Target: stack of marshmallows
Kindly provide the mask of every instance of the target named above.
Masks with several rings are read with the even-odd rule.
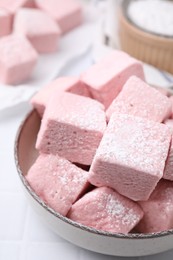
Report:
[[[98,63],[92,66],[78,78],[66,77],[59,78],[45,87],[32,98],[31,102],[42,118],[41,124],[36,143],[36,148],[39,152],[39,156],[26,175],[26,179],[33,190],[45,203],[55,211],[81,224],[100,230],[123,233],[136,232],[148,233],[166,230],[173,228],[173,146],[172,142],[173,130],[173,101],[168,92],[151,87],[145,82],[142,64],[125,53],[114,50],[111,54]]]
[[[38,59],[38,54],[43,53],[51,53],[57,50],[60,37],[82,23],[82,7],[78,0],[4,0],[0,0],[0,81],[5,84],[11,84],[13,85],[18,84],[27,79],[30,75]]]

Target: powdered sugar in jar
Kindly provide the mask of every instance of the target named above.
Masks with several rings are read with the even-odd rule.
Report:
[[[173,1],[163,0],[141,0],[137,1],[132,1],[129,5],[127,10],[127,14],[129,18],[134,24],[142,29],[147,31],[153,33],[169,37],[173,37]]]

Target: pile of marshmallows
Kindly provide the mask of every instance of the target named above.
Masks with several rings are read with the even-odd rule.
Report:
[[[41,124],[36,143],[36,147],[39,151],[39,156],[27,174],[26,179],[33,190],[44,202],[57,212],[79,223],[100,230],[125,233],[134,232],[150,233],[166,230],[173,228],[173,146],[171,142],[173,137],[173,100],[166,91],[153,88],[145,83],[142,64],[125,53],[118,51],[113,51],[110,55],[91,67],[78,78],[67,77],[59,78],[44,88],[32,98],[31,102],[42,118]],[[88,172],[86,166],[90,166]]]
[[[0,81],[5,84],[18,84],[25,80],[30,76],[35,65],[38,59],[38,53],[51,53],[57,51],[59,37],[82,23],[82,6],[75,0],[1,0],[0,2]]]

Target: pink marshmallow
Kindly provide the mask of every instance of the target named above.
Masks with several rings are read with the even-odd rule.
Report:
[[[4,9],[0,9],[0,37],[10,34],[12,29],[12,17],[10,13]]]
[[[167,118],[171,115],[171,103],[168,97],[167,97],[162,94],[157,90],[151,87],[144,82],[140,79],[135,76],[131,76],[125,84],[122,90],[109,107],[106,113],[108,120],[110,119],[111,115],[115,112],[117,113],[130,114],[141,117],[158,122],[161,122]]]
[[[170,96],[169,98],[171,102],[172,106],[172,111],[171,118],[173,118],[173,96]]]
[[[121,195],[109,188],[105,187],[101,187],[94,190],[86,194],[79,200],[74,204],[69,212],[68,217],[74,221],[82,224],[86,226],[89,226],[98,230],[102,230],[110,232],[127,233],[131,231],[141,219],[143,217],[143,213],[140,207],[136,203]]]
[[[56,93],[56,95],[54,94],[50,100],[46,108],[42,121],[41,127],[38,136],[36,144],[36,148],[42,152],[49,153],[57,154],[71,161],[83,164],[90,165],[95,154],[97,148],[103,135],[104,131],[106,127],[106,120],[104,110],[102,104],[90,98],[84,97],[69,93],[61,93],[63,94]]]
[[[121,90],[123,86],[127,80],[130,76],[135,75],[144,80],[144,76],[142,64],[138,61],[131,57],[127,54],[123,52],[119,51],[112,51],[112,53],[108,56],[98,63],[92,66],[86,72],[81,75],[81,79],[89,88],[94,98],[104,104],[106,108],[108,107]]]
[[[89,183],[87,182],[88,172],[85,171],[77,167],[66,160],[57,156],[51,155],[41,154],[31,168],[27,174],[26,178],[32,188],[39,197],[53,209],[58,212],[65,217],[72,205],[79,197],[88,187]]]
[[[163,173],[171,139],[171,131],[166,125],[152,121],[146,119],[125,114],[118,114],[114,113],[111,117],[110,121],[98,148],[90,169],[89,181],[94,185],[98,187],[103,186],[107,186],[113,188],[123,195],[135,201],[143,200],[147,200],[157,184],[159,180],[163,177]]]
[[[154,86],[155,90],[156,89],[165,96],[169,97],[170,95],[170,91],[166,88]]]
[[[35,50],[32,46],[24,36],[11,35],[3,37],[0,41],[0,80],[2,83],[9,84],[18,84],[27,79],[30,75],[36,63],[38,56]]]
[[[169,126],[172,133],[171,143],[167,159],[164,172],[163,178],[169,180],[173,181],[173,119],[167,119],[164,123]]]
[[[14,33],[19,34],[25,35],[30,42],[37,51],[37,52],[42,53],[47,53],[56,51],[58,46],[58,42],[60,35],[60,29],[56,22],[49,16],[44,12],[40,10],[28,8],[21,8],[17,13],[14,20]]]
[[[35,0],[27,0],[25,4],[24,3],[24,7],[33,8],[35,8],[36,7],[35,2]]]
[[[71,30],[82,23],[82,8],[80,4],[77,0],[43,0],[36,0],[36,6],[42,10],[46,12],[57,22],[60,27],[63,34]]]
[[[148,233],[164,231],[173,228],[173,184],[172,182],[161,180],[158,184],[156,188],[153,192],[148,200],[149,201],[140,201],[139,204],[144,212],[144,216],[137,227],[137,231],[144,233]]]
[[[63,92],[68,92],[84,96],[89,97],[90,97],[90,94],[88,90],[85,85],[80,82],[79,78],[75,77],[60,77],[43,88],[31,99],[31,102],[34,108],[36,108],[36,109],[41,117],[42,117],[46,106],[51,96],[58,92],[62,93]]]
[[[166,119],[164,122],[164,124],[168,125],[172,130],[173,133],[173,119]]]
[[[31,1],[33,0],[0,0],[0,9],[5,9],[8,13],[8,22],[6,20],[6,23],[8,23],[8,29],[7,32],[9,32],[3,35],[6,35],[8,34],[11,33],[13,27],[13,23],[14,17],[17,11],[22,7],[30,5],[31,8],[30,2],[32,1],[32,2],[35,0]],[[5,30],[5,33],[6,31],[5,27],[0,26],[0,31],[3,30]]]
[[[18,9],[26,5],[28,5],[28,2],[31,0],[0,0],[0,8],[3,8],[9,11],[10,13],[15,14]]]

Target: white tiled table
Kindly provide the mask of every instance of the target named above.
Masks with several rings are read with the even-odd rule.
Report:
[[[68,259],[73,260],[109,260],[122,259],[119,257],[114,257],[97,254],[77,247],[69,243],[54,233],[43,223],[40,220],[28,203],[24,196],[20,181],[15,167],[13,151],[15,136],[18,128],[29,108],[27,104],[24,104],[16,108],[6,112],[0,115],[0,260],[66,260]],[[146,259],[151,260],[162,259],[169,260],[173,259],[173,250],[159,255],[148,257],[140,257],[135,259]],[[74,65],[70,68],[71,74],[76,74],[79,68],[75,71]],[[87,60],[83,66],[83,68],[88,66],[91,60]],[[82,70],[82,65],[80,61],[80,70]]]

